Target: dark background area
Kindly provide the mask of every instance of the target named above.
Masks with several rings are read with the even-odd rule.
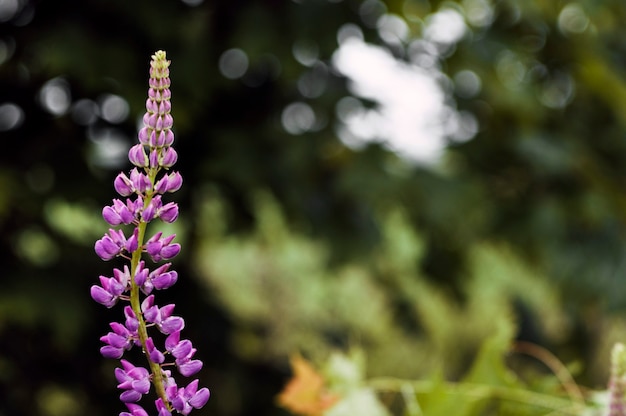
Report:
[[[238,0],[190,3],[179,1],[58,1],[0,0],[0,279],[0,415],[109,415],[122,410],[112,373],[115,363],[99,356],[99,338],[121,314],[121,307],[106,310],[89,299],[89,288],[116,263],[102,263],[93,252],[93,243],[108,229],[99,212],[115,196],[112,179],[128,166],[125,153],[134,141],[147,90],[147,70],[151,54],[162,48],[171,60],[174,128],[184,186],[173,198],[180,204],[183,251],[173,264],[181,277],[176,286],[159,296],[175,304],[205,366],[199,378],[213,391],[211,401],[198,415],[281,415],[274,398],[289,376],[287,355],[245,355],[232,346],[240,319],[203,282],[197,264],[202,261],[205,215],[200,202],[217,194],[225,207],[224,234],[246,238],[260,223],[254,195],[265,191],[277,204],[287,225],[328,250],[328,269],[379,254],[384,237],[379,216],[402,206],[410,228],[420,232],[424,255],[415,266],[428,282],[462,305],[469,302],[463,289],[471,250],[486,241],[508,246],[561,294],[560,304],[569,322],[561,337],[545,336],[524,303],[519,304],[519,337],[548,346],[565,361],[583,362],[578,381],[598,389],[606,379],[603,344],[624,332],[619,317],[624,309],[624,235],[626,215],[626,46],[623,29],[626,7],[621,1],[486,1],[493,16],[489,24],[475,27],[438,61],[453,107],[474,114],[481,127],[473,139],[460,143],[452,141],[440,163],[434,167],[405,160],[378,142],[353,150],[336,137],[335,103],[353,92],[345,78],[330,67],[339,28],[349,22],[361,27],[366,41],[391,49],[399,61],[408,57],[381,40],[371,17],[390,13],[409,20],[410,39],[419,39],[428,15],[449,6],[468,17],[475,2],[404,1]],[[293,58],[295,41],[317,44],[318,61],[326,65],[324,94],[305,98],[297,86],[302,76],[313,70]],[[292,102],[305,102],[327,121],[318,128],[294,136],[281,125],[283,110]],[[232,47],[246,52],[250,64],[242,76],[230,80],[219,71],[220,57]],[[481,92],[469,97],[454,92],[453,75],[468,68],[482,79]],[[421,333],[420,324],[408,318],[409,301],[389,287],[395,316],[406,330]],[[563,9],[570,4],[584,11],[579,27],[563,24]],[[346,346],[346,335],[332,331],[323,335],[330,345]],[[545,101],[546,93],[569,91],[563,102]],[[271,336],[270,325],[252,328],[258,337]],[[505,82],[514,71],[522,71],[517,85]],[[107,117],[104,103],[118,103]]]

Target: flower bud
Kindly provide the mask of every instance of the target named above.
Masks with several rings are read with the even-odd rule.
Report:
[[[169,202],[157,211],[157,216],[162,220],[167,223],[173,223],[178,217],[178,212],[179,212],[177,204],[173,202]]]
[[[167,147],[163,149],[161,158],[160,159],[159,165],[165,168],[169,168],[173,166],[176,162],[178,156],[176,151],[171,147]]]
[[[128,177],[123,173],[117,175],[114,181],[114,187],[117,192],[122,196],[127,196],[131,195],[134,191],[132,183]]]
[[[134,167],[130,174],[130,180],[134,189],[134,191],[142,194],[146,192],[146,191],[150,189],[151,185],[150,179],[145,174],[141,173]]]
[[[124,246],[125,250],[130,253],[132,253],[138,249],[138,228],[135,228],[133,233],[126,242]]]
[[[177,172],[173,172],[168,175],[163,176],[155,185],[155,191],[158,193],[163,194],[167,192],[171,193],[176,191],[180,189],[182,185],[182,176]]]
[[[152,130],[148,127],[144,127],[139,130],[138,135],[138,139],[141,144],[145,145],[149,145],[149,139],[151,131]]]
[[[143,144],[139,144],[135,145],[129,150],[128,156],[131,163],[138,167],[144,167],[148,166],[148,158],[145,151]]]

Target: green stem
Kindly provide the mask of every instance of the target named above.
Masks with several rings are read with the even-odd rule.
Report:
[[[135,280],[135,275],[137,268],[142,256],[142,248],[147,227],[147,223],[141,220],[137,226],[138,232],[138,248],[132,253],[130,269],[131,277],[131,288],[130,299],[131,307],[139,323],[138,332],[143,351],[148,361],[152,375],[152,382],[158,395],[162,400],[168,410],[172,410],[166,395],[163,376],[160,365],[151,360],[146,346],[146,342],[148,338],[147,327],[141,309],[140,294],[140,289]],[[158,169],[152,169],[147,172],[153,188]],[[146,193],[144,201],[144,209],[149,205],[152,199],[152,191]]]
[[[443,384],[446,390],[453,394],[463,395],[478,398],[488,398],[505,400],[542,407],[566,415],[576,415],[580,414],[581,408],[581,404],[562,398],[518,388],[459,382],[460,383],[404,380],[393,378],[378,378],[368,381],[368,386],[380,391],[389,391],[400,392],[410,385],[415,393],[430,393],[440,385]]]

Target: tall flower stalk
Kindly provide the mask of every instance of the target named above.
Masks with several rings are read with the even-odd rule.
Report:
[[[626,416],[626,347],[621,343],[615,343],[611,352],[611,374],[609,384],[609,407],[608,416]]]
[[[114,199],[112,205],[103,207],[102,216],[113,228],[95,243],[95,251],[100,258],[106,261],[119,257],[127,261],[122,268],[113,268],[113,277],[99,276],[100,285],[91,286],[91,296],[97,302],[111,309],[119,301],[126,303],[123,309],[124,322],[110,322],[111,332],[100,338],[104,344],[100,350],[104,357],[120,360],[121,366],[115,370],[121,401],[126,404],[128,411],[121,412],[119,416],[148,416],[146,410],[137,403],[154,386],[157,397],[155,404],[158,416],[171,416],[173,412],[185,415],[205,405],[211,395],[207,387],[198,389],[198,379],[194,380],[184,387],[179,387],[169,368],[176,367],[179,374],[186,377],[196,374],[202,368],[203,362],[193,358],[196,351],[191,342],[180,337],[185,322],[182,317],[173,315],[175,304],[158,307],[153,291],[167,289],[177,281],[178,275],[169,262],[161,263],[174,257],[180,252],[181,246],[173,242],[175,235],[164,236],[160,231],[146,239],[147,225],[157,219],[171,224],[179,217],[177,203],[163,201],[163,195],[179,190],[182,184],[182,175],[169,169],[177,162],[177,153],[172,147],[174,136],[172,131],[173,119],[171,115],[169,64],[164,51],[157,51],[151,59],[148,96],[142,129],[138,133],[139,142],[130,149],[128,156],[134,167],[128,174],[121,173],[114,179],[114,188],[125,201]],[[135,347],[141,348],[147,360],[147,367],[136,365],[122,358],[125,352]],[[157,331],[162,333],[163,346],[159,349],[153,334]],[[144,257],[149,258],[154,264],[147,265]],[[132,231],[124,233],[125,226]]]

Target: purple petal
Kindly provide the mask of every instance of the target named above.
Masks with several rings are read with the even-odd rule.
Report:
[[[170,350],[172,354],[175,358],[183,358],[188,356],[192,350],[193,348],[191,341],[187,340],[183,340]]]
[[[183,396],[188,399],[189,399],[195,395],[198,387],[199,381],[200,380],[196,379],[194,380],[188,384],[188,386],[184,388],[184,392]]]
[[[177,172],[173,172],[168,175],[163,176],[155,186],[155,189],[157,192],[162,194],[166,192],[170,192],[171,193],[177,191],[182,185],[182,176]]]
[[[156,349],[153,349],[149,354],[151,361],[152,361],[156,363],[161,364],[165,361],[165,357],[164,354]]]
[[[108,278],[107,281],[107,285],[106,290],[114,296],[117,297],[124,293],[126,289],[126,286],[116,279],[114,278]]]
[[[147,378],[143,378],[145,379],[136,380],[132,382],[131,381],[132,389],[134,390],[138,392],[138,393],[145,394],[149,392],[150,386],[151,384],[149,379]]]
[[[131,253],[135,252],[138,248],[138,228],[135,228],[135,229],[132,235],[127,241],[125,245],[125,249],[130,253]]]
[[[129,339],[125,337],[114,333],[110,333],[106,336],[102,338],[106,338],[106,340],[102,340],[105,342],[116,348],[124,348],[127,344]]]
[[[170,115],[172,114],[166,114],[163,118],[163,129],[168,129],[172,127],[173,125],[173,117]]]
[[[142,396],[142,394],[134,390],[125,390],[120,396],[120,400],[125,403],[130,402],[136,402],[140,400]]]
[[[204,406],[208,401],[210,397],[210,393],[209,389],[205,387],[201,389],[189,400],[189,404],[195,408],[198,409]]]
[[[168,181],[167,176],[163,176],[160,180],[156,182],[155,187],[155,192],[162,194],[166,192],[167,191]]]
[[[126,318],[125,323],[125,327],[132,333],[136,333],[139,325],[138,320],[131,308],[130,306],[126,306],[124,309],[124,313]]]
[[[203,362],[200,360],[191,360],[184,364],[178,366],[178,369],[181,375],[188,377],[196,373],[201,370],[203,366]]]
[[[157,149],[153,149],[150,153],[149,159],[150,161],[150,167],[154,169],[159,167],[159,151],[158,153]]]
[[[119,254],[120,249],[107,235],[101,239],[97,241],[94,246],[95,251],[98,256],[103,260],[110,260]]]
[[[151,361],[161,364],[165,359],[164,355],[159,350],[155,348],[152,338],[148,338],[146,341],[146,347],[150,357]]]
[[[164,404],[161,398],[160,398],[155,401],[156,408],[158,411],[158,415],[156,416],[172,416],[171,412],[170,412]]]
[[[125,388],[124,386],[130,384],[128,384],[131,380],[130,378],[124,370],[120,368],[116,368],[114,371],[114,374],[119,384],[118,385],[119,388]]]
[[[150,130],[148,127],[144,127],[139,130],[138,134],[138,138],[139,142],[145,145],[147,145],[149,141],[149,138]]]
[[[115,267],[113,271],[115,280],[117,280],[122,287],[127,288],[130,281],[130,274],[127,266],[125,264],[124,268],[124,272],[116,268]]]
[[[124,412],[120,413],[120,416],[148,416],[148,413],[140,406],[136,404],[130,403],[126,403],[126,405],[130,411],[130,413],[126,412]]]
[[[143,286],[146,281],[148,277],[149,273],[148,269],[144,268],[143,269],[135,274],[135,283],[139,286]]]
[[[172,401],[171,403],[174,409],[178,411],[180,413],[184,415],[188,415],[192,410],[192,407],[184,400],[179,396],[176,396]]]
[[[141,310],[144,311],[150,308],[154,305],[154,295],[150,295],[143,300],[141,304]]]
[[[128,199],[126,204],[120,207],[118,211],[123,223],[128,225],[134,221],[135,217],[136,203]],[[142,199],[138,195],[138,200]]]
[[[180,244],[176,243],[165,246],[161,249],[160,254],[163,259],[170,259],[174,257],[179,254],[181,248]]]
[[[169,168],[173,166],[177,161],[178,156],[176,151],[171,147],[169,147],[165,149],[165,150],[160,162],[161,167]]]
[[[170,334],[174,332],[182,330],[184,327],[184,322],[183,318],[179,317],[169,317],[162,322],[159,328],[164,334]]]
[[[145,151],[143,144],[140,143],[135,145],[130,149],[128,153],[128,157],[131,163],[136,166],[141,167],[146,167],[148,164],[148,158]]]
[[[133,364],[126,360],[120,360],[120,362],[122,365],[124,369],[124,371],[126,371],[127,372],[138,369]]]
[[[164,205],[159,211],[159,216],[163,221],[167,223],[171,223],[175,221],[178,217],[179,213],[178,204],[171,202]]]
[[[117,192],[122,196],[127,196],[131,195],[134,191],[132,187],[132,183],[128,177],[124,173],[120,173],[114,180],[114,187]]]
[[[163,246],[161,242],[159,241],[155,241],[157,242],[149,242],[145,244],[144,249],[153,259],[153,260],[158,261],[156,258],[160,258],[160,253]]]
[[[169,304],[167,305],[166,305],[161,308],[161,312],[162,316],[166,318],[172,315],[175,308],[175,304]]]
[[[168,177],[168,187],[167,191],[171,193],[175,192],[181,188],[183,180],[182,177],[179,172],[172,172]]]
[[[100,352],[105,358],[118,359],[122,357],[124,352],[123,348],[118,348],[108,345],[100,348]]]
[[[111,225],[116,226],[114,225],[118,225],[122,223],[122,219],[120,215],[110,206],[105,206],[102,211],[102,215],[105,221]]]
[[[114,297],[108,292],[99,286],[93,285],[90,291],[91,296],[96,302],[101,304],[107,307],[107,308],[111,308],[117,302],[117,298]]]
[[[160,322],[160,315],[159,310],[157,306],[153,306],[143,311],[146,322],[151,323],[158,323],[159,320]]]
[[[166,350],[171,352],[178,345],[180,338],[180,331],[176,331],[172,333],[166,338],[165,342],[165,346]]]
[[[168,288],[172,286],[176,283],[177,279],[177,271],[172,271],[167,273],[162,274],[152,280],[154,287],[159,290]]]
[[[130,335],[130,334],[126,327],[123,325],[117,322],[111,322],[109,325],[115,333],[119,335],[126,336]]]
[[[166,132],[165,143],[164,141],[165,146],[170,146],[173,144],[174,140],[174,135],[172,131],[171,130],[167,130]]]

